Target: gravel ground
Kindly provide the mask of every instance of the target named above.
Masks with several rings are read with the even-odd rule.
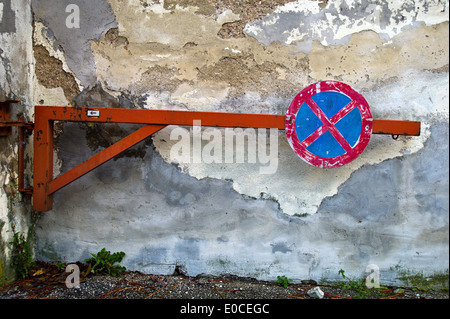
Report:
[[[116,277],[101,275],[90,275],[86,277],[81,276],[79,288],[67,288],[65,282],[68,275],[65,271],[65,267],[58,267],[52,264],[39,263],[39,268],[30,279],[18,280],[0,288],[0,299],[188,299],[192,300],[215,299],[312,299],[307,293],[318,285],[312,281],[290,284],[286,287],[274,282],[257,281],[252,279],[232,277],[213,277],[201,276],[197,277],[148,275],[137,272],[124,272],[122,277]],[[378,292],[372,291],[364,298],[369,299],[449,299],[449,293],[432,291],[422,292],[394,287],[388,287]],[[359,299],[358,292],[337,286],[319,286],[324,293],[323,299]],[[81,274],[85,271],[84,264],[79,264]]]
[[[323,299],[338,299],[329,301],[316,299],[308,295],[308,291],[318,286],[313,281],[291,284],[285,287],[273,282],[258,281],[246,278],[228,277],[200,277],[146,275],[138,272],[125,272],[122,277],[116,277],[100,275],[81,277],[79,288],[67,288],[65,282],[68,275],[63,269],[52,266],[44,268],[30,279],[18,280],[0,288],[0,309],[6,313],[9,308],[16,313],[35,315],[39,313],[78,314],[82,315],[97,313],[104,317],[116,317],[125,314],[155,316],[164,316],[164,318],[202,317],[221,318],[237,317],[278,318],[284,316],[325,315],[360,314],[371,312],[391,313],[398,310],[403,315],[417,316],[417,310],[438,313],[440,308],[448,307],[449,293],[433,292],[424,292],[395,288],[387,288],[378,293],[371,293],[364,297],[371,300],[347,300],[358,298],[357,292],[335,286],[319,286],[324,294]],[[402,301],[385,301],[379,299],[412,299],[421,306],[406,304]],[[376,307],[372,302],[382,302],[381,307]],[[328,302],[334,303],[327,307]],[[434,299],[432,301],[419,299]]]

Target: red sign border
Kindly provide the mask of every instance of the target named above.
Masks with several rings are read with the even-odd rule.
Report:
[[[372,134],[373,126],[373,117],[368,103],[363,96],[347,84],[336,81],[322,81],[310,85],[298,93],[291,103],[286,114],[285,125],[285,132],[289,143],[296,154],[307,163],[317,167],[328,168],[340,167],[349,163],[358,157],[364,150],[368,144]],[[362,118],[361,134],[355,147],[349,152],[337,157],[327,158],[318,156],[306,150],[298,138],[295,127],[296,119],[297,114],[302,104],[316,94],[325,91],[331,91],[340,92],[346,95],[352,100],[351,104],[355,103],[360,111]],[[316,132],[325,126],[323,124]]]

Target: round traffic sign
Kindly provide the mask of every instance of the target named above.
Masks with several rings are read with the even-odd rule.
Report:
[[[360,155],[366,147],[372,134],[373,118],[368,104],[364,97],[347,84],[335,81],[323,81],[311,85],[304,89],[292,100],[286,115],[285,130],[289,143],[297,155],[308,163],[314,166],[326,168],[340,167],[350,162]]]

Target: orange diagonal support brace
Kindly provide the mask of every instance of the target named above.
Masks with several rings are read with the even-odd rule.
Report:
[[[138,130],[119,141],[95,155],[81,164],[73,168],[67,172],[57,177],[49,183],[48,194],[50,195],[70,183],[111,159],[117,155],[148,137],[165,127],[165,125],[146,125]]]

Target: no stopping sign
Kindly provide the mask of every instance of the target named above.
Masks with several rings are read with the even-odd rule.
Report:
[[[366,147],[372,134],[373,118],[368,104],[364,97],[347,84],[335,81],[323,81],[311,85],[300,92],[292,101],[286,114],[285,129],[286,135],[290,145],[298,156],[311,165],[324,168],[340,167],[350,162],[360,155]]]

